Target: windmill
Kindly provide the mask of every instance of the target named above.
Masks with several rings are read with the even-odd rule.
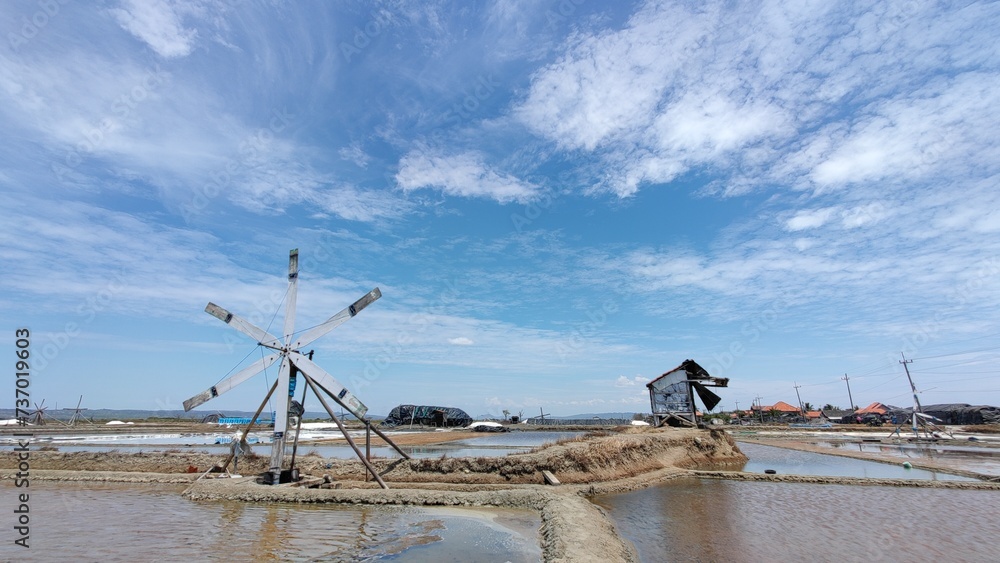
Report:
[[[251,426],[273,393],[278,392],[270,465],[270,484],[279,484],[282,480],[282,468],[288,430],[289,412],[299,376],[306,382],[305,388],[311,388],[372,476],[384,488],[388,488],[372,465],[357,447],[324,397],[329,396],[344,410],[363,422],[405,458],[410,458],[376,427],[372,427],[366,417],[367,407],[355,396],[322,368],[312,361],[312,351],[304,353],[300,350],[353,317],[381,296],[380,290],[376,288],[322,323],[297,334],[294,329],[298,275],[298,249],[292,249],[289,256],[288,285],[285,308],[283,337],[279,338],[211,302],[206,307],[206,312],[256,341],[259,347],[274,351],[253,364],[184,402],[184,410],[188,411],[228,391],[274,364],[279,363],[278,378],[264,399],[251,421]],[[290,480],[293,474],[290,469],[288,473]]]
[[[83,420],[93,424],[93,422],[88,420],[83,414],[82,411],[89,410],[86,408],[81,408],[82,400],[82,394],[79,399],[77,407],[74,409],[62,409],[65,410],[73,410],[73,414],[66,424],[69,426],[75,426],[79,420]]]
[[[45,403],[44,398],[40,404],[35,402],[35,410],[31,416],[31,424],[38,425],[45,425],[45,410],[48,408],[43,404]]]

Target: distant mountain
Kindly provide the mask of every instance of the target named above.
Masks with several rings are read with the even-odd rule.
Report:
[[[150,410],[128,409],[89,409],[81,411],[81,415],[87,419],[96,421],[125,420],[170,419],[199,421],[212,414],[220,414],[226,417],[251,417],[254,413],[250,411],[228,410],[196,410],[188,412],[181,410]],[[44,415],[46,419],[62,421],[68,421],[74,414],[73,409],[63,410],[47,409]],[[305,420],[314,419],[329,420],[329,415],[324,411],[307,411],[304,416]],[[12,419],[16,417],[16,411],[12,409],[0,409],[0,419]],[[369,413],[368,417],[373,420],[381,420],[386,416]],[[270,412],[265,411],[260,418],[270,418]],[[348,414],[343,418],[353,420],[353,416]],[[32,408],[29,412],[29,421],[34,412]]]
[[[591,420],[595,418],[604,419],[624,419],[631,420],[635,413],[631,412],[607,412],[605,413],[588,413],[563,416],[553,416],[547,415],[544,417],[548,419],[567,420]],[[474,418],[477,420],[489,420],[497,418],[493,415],[487,414],[483,414]],[[538,418],[538,414],[526,414],[523,419],[531,419]]]
[[[588,413],[565,416],[561,416],[547,417],[547,418],[579,420],[584,419],[592,419],[596,418],[605,419],[632,419],[635,413],[633,412],[607,412],[603,413]]]

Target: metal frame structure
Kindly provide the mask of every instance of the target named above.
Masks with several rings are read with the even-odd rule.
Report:
[[[366,307],[381,297],[381,291],[377,287],[324,322],[297,335],[294,329],[298,278],[298,249],[292,249],[289,256],[288,289],[286,296],[283,337],[279,338],[254,325],[247,320],[211,302],[206,307],[205,311],[240,332],[255,340],[260,347],[269,349],[274,352],[204,391],[184,401],[184,410],[188,411],[232,389],[275,363],[279,363],[278,378],[251,420],[255,421],[270,397],[278,390],[269,471],[271,485],[280,483],[288,431],[289,411],[299,375],[305,382],[307,387],[312,389],[367,469],[383,488],[388,488],[348,434],[346,429],[325,400],[324,394],[328,396],[346,411],[370,427],[366,414],[368,409],[361,401],[327,372],[311,360],[312,352],[303,353],[301,349],[351,319]],[[405,458],[410,457],[378,429],[373,428],[379,436]],[[252,426],[252,421],[243,434],[244,439]]]
[[[727,387],[729,378],[717,378],[712,376],[693,360],[687,359],[675,368],[666,372],[646,385],[650,393],[651,408],[655,426],[660,426],[671,420],[684,425],[697,426],[697,411],[694,398],[696,392],[710,411],[722,400],[719,396],[707,389],[707,387]]]

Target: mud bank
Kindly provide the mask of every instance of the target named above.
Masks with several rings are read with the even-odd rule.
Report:
[[[344,503],[344,504],[495,507],[529,509],[539,512],[542,524],[540,532],[544,561],[614,561],[629,562],[638,561],[638,557],[632,545],[618,536],[617,532],[600,508],[570,491],[560,492],[540,486],[522,486],[515,489],[479,491],[444,491],[424,489],[355,489],[325,490],[259,485],[251,478],[200,480],[183,494],[194,500],[238,500],[256,502]]]
[[[553,472],[563,484],[591,483],[626,479],[665,469],[743,464],[746,459],[729,436],[722,432],[686,429],[669,429],[629,428],[602,436],[585,437],[559,442],[530,453],[491,457],[471,457],[400,460],[374,457],[372,463],[386,482],[464,484],[542,484],[542,470]],[[99,472],[134,472],[172,474],[204,472],[220,462],[220,455],[168,450],[163,452],[124,453],[120,452],[71,452],[31,451],[32,469]],[[329,459],[310,453],[296,457],[296,465],[302,474],[328,475],[336,482],[365,482],[364,466],[356,459]],[[238,471],[243,474],[258,474],[267,471],[269,458],[264,455],[240,457]],[[0,471],[4,465],[14,468],[9,460],[0,460]]]

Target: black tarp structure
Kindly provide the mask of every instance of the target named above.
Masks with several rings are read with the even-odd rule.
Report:
[[[458,408],[452,407],[405,405],[399,405],[393,409],[380,425],[390,427],[413,424],[441,427],[463,427],[472,423],[472,418],[464,411]]]
[[[996,424],[1000,423],[1000,408],[986,405],[952,404],[936,404],[932,405],[923,405],[920,410],[925,414],[939,419],[942,424],[953,425]],[[898,420],[906,420],[910,418],[912,412],[912,408],[896,409],[890,411],[889,416],[895,415]]]

